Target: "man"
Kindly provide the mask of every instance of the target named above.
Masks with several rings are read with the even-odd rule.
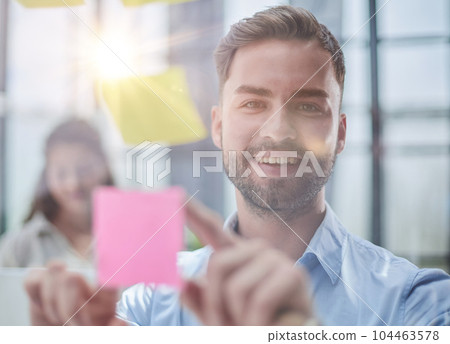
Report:
[[[220,104],[212,109],[212,136],[215,144],[223,150],[225,168],[236,188],[237,212],[227,220],[222,231],[222,221],[202,205],[190,201],[187,206],[188,224],[208,246],[198,251],[180,254],[180,265],[189,279],[180,295],[171,289],[137,285],[124,292],[117,308],[118,315],[127,322],[142,325],[184,325],[201,323],[215,325],[274,325],[279,324],[304,325],[320,323],[330,325],[450,325],[450,277],[441,270],[421,270],[405,260],[348,233],[325,201],[324,188],[337,156],[344,149],[346,133],[346,116],[340,112],[345,70],[343,56],[335,37],[307,11],[287,6],[279,6],[261,12],[234,25],[216,49],[215,56],[220,85]],[[38,272],[28,278],[27,289],[31,298],[33,322],[37,324],[112,324],[123,323],[114,316],[115,292],[104,290],[97,294],[79,275],[69,273],[60,265],[53,263],[46,272]]]

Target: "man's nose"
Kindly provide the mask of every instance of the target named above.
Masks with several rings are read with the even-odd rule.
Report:
[[[263,138],[268,138],[275,142],[280,142],[286,140],[295,140],[297,137],[297,132],[295,127],[292,121],[292,114],[289,114],[287,107],[282,107],[278,112],[271,115],[265,122],[262,126],[259,131],[259,135]]]

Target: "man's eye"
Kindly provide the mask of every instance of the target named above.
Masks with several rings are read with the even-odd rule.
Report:
[[[250,101],[244,104],[244,106],[245,108],[254,109],[262,108],[264,106],[259,102],[254,101]]]
[[[292,111],[294,111],[300,113],[313,115],[315,116],[319,114],[322,114],[322,109],[318,106],[314,104],[308,103],[300,103],[292,106]]]
[[[298,107],[298,109],[302,111],[313,112],[319,111],[318,107],[314,105],[310,104],[300,104]]]

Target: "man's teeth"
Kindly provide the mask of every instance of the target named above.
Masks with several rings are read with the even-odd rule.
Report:
[[[297,162],[297,158],[291,157],[264,157],[259,160],[259,163],[272,164],[294,164]]]

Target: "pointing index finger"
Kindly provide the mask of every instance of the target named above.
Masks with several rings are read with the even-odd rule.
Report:
[[[216,250],[234,244],[236,240],[232,235],[223,231],[223,220],[219,215],[195,199],[191,199],[186,206],[187,225],[203,244],[211,245]]]

